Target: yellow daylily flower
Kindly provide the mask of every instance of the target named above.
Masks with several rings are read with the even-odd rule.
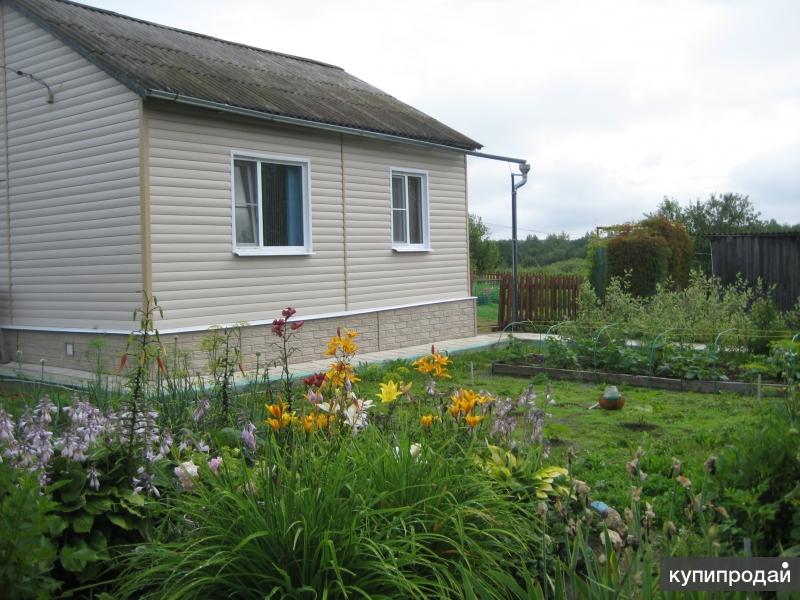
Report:
[[[330,339],[326,345],[326,349],[324,353],[327,356],[336,356],[339,350],[346,355],[354,355],[357,351],[358,347],[354,340],[359,335],[357,331],[350,329],[346,330],[344,335],[341,334],[341,330],[337,328],[337,334]]]
[[[428,415],[423,415],[420,419],[421,424],[424,429],[429,429],[435,421],[439,420],[439,416],[431,414],[426,414]]]
[[[451,396],[453,404],[458,406],[461,413],[466,414],[470,414],[478,400],[478,396],[473,390],[461,389]]]
[[[380,391],[378,396],[382,403],[392,403],[401,395],[401,391],[399,387],[395,382],[390,380],[390,381],[380,384]]]
[[[469,427],[473,428],[479,424],[484,418],[484,416],[478,415],[469,415],[469,414],[465,416],[465,420]]]
[[[284,402],[280,402],[273,404],[265,405],[267,411],[276,419],[280,419],[286,410],[288,405]]]
[[[280,402],[275,404],[266,405],[266,408],[271,417],[267,419],[267,423],[273,431],[287,427],[294,422],[299,422],[299,420],[294,414],[287,412],[288,405],[284,402]]]

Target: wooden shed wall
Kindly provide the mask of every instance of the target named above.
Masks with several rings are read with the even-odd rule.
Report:
[[[713,275],[720,277],[726,283],[733,283],[739,273],[748,282],[755,283],[759,278],[768,285],[775,285],[774,298],[779,309],[787,310],[793,307],[800,296],[800,233],[787,235],[730,235],[711,238],[712,264]]]

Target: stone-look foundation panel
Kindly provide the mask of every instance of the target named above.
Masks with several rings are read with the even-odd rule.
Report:
[[[338,327],[358,330],[359,353],[373,352],[472,336],[476,335],[475,302],[471,299],[391,310],[379,311],[340,317],[305,321],[304,325],[295,335],[292,346],[297,349],[291,359],[292,364],[322,359],[326,344]],[[17,360],[17,352],[22,363],[35,364],[44,358],[48,366],[93,371],[97,369],[98,347],[100,351],[101,368],[106,372],[114,372],[127,342],[127,336],[121,335],[15,330],[4,330],[4,340],[8,357],[13,361]],[[241,330],[241,350],[244,369],[255,368],[257,356],[261,366],[277,358],[277,338],[272,334],[271,325],[244,326]],[[165,350],[167,364],[171,365],[176,352],[183,357],[192,371],[204,373],[207,369],[208,356],[199,346],[209,331],[199,331],[174,334],[161,334],[161,340]],[[72,344],[73,356],[68,356],[66,352],[67,344]],[[298,314],[292,320],[302,320],[302,315]]]

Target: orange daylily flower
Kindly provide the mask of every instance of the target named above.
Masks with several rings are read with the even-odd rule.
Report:
[[[429,429],[435,421],[439,420],[439,417],[436,415],[429,414],[421,416],[420,421],[421,424],[424,429]]]
[[[469,427],[473,428],[479,424],[484,418],[484,416],[478,415],[469,415],[469,414],[465,416],[465,420]]]

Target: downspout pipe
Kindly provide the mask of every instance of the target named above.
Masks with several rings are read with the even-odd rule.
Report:
[[[519,282],[517,258],[517,246],[518,242],[517,223],[517,190],[522,187],[527,183],[527,177],[530,170],[530,165],[526,162],[519,163],[520,174],[511,173],[512,193],[512,254],[511,258],[512,266],[512,323],[519,323]],[[519,181],[515,180],[520,177]]]

